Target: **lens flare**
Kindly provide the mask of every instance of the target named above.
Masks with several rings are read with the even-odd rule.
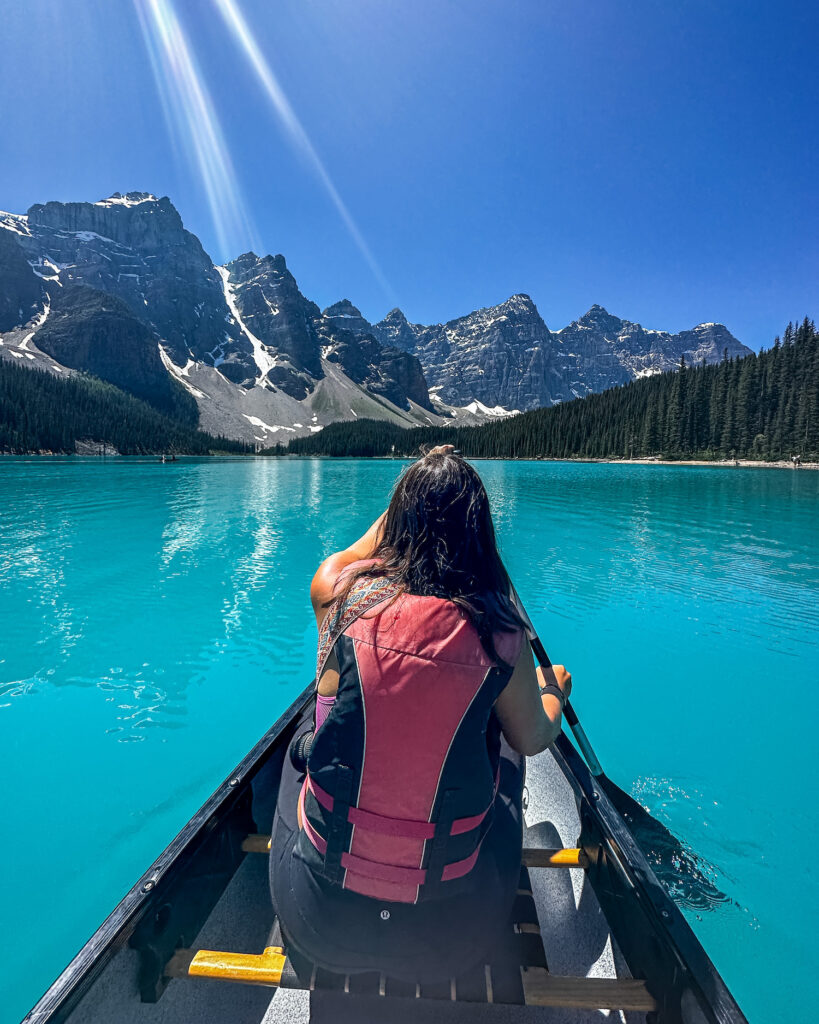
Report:
[[[200,176],[212,217],[222,260],[255,247],[255,234],[244,205],[234,169],[215,109],[171,0],[134,0],[163,108],[174,143],[180,140]]]
[[[387,295],[394,298],[394,293],[392,289],[297,116],[269,63],[261,51],[251,30],[234,0],[213,0],[238,44],[244,52],[282,125],[291,143],[312,168],[324,187],[356,245]]]

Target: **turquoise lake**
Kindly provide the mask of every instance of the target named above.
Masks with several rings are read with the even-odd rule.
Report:
[[[0,1019],[17,1022],[145,868],[311,677],[315,638],[308,597],[309,580],[320,559],[359,536],[384,508],[401,462],[239,459],[178,461],[4,458],[0,463],[0,744],[3,777],[2,850],[4,956],[0,961]],[[730,902],[685,914],[752,1022],[813,1019],[814,923],[819,913],[819,883],[810,852],[819,840],[815,788],[815,726],[819,689],[819,474],[806,471],[543,463],[477,462],[491,497],[504,559],[551,656],[574,673],[574,703],[607,773],[692,846]]]

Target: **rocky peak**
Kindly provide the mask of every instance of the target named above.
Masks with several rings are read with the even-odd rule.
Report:
[[[383,344],[395,347],[407,352],[415,353],[419,334],[427,329],[417,325],[410,324],[403,312],[399,308],[394,308],[377,324],[373,326],[373,331]]]
[[[527,295],[521,293],[512,296],[498,305],[481,308],[465,316],[449,322],[441,327],[445,333],[458,337],[490,330],[496,330],[504,332],[509,343],[515,345],[518,332],[523,332],[520,337],[532,331],[549,335],[548,330],[531,298]]]
[[[324,317],[339,327],[351,331],[356,335],[373,334],[373,326],[364,318],[359,309],[352,304],[347,298],[342,300],[326,308],[323,313]]]
[[[282,255],[259,257],[252,253],[247,253],[225,265],[230,296],[242,326],[256,344],[256,359],[263,378],[289,395],[300,400],[310,392],[316,380],[322,377],[320,343],[315,322],[320,316],[319,308],[302,294]]]
[[[345,298],[328,307],[323,311],[323,315],[329,317],[346,317],[358,319],[364,319],[359,309],[352,304],[350,300]]]
[[[692,328],[692,332],[700,336],[717,335],[725,333],[733,337],[728,330],[726,326],[720,323],[708,322],[703,322]]]
[[[742,357],[751,351],[735,338],[723,324],[708,322],[699,324],[690,330],[680,332],[675,336],[679,341],[679,345],[689,365],[705,361],[709,363],[721,361],[726,352],[729,358]]]
[[[623,324],[627,322],[609,313],[605,308],[598,304],[594,304],[579,320],[573,322],[569,327],[591,329],[606,332],[618,332]]]
[[[116,194],[96,203],[85,202],[36,204],[27,212],[27,232],[15,235],[35,274],[47,282],[50,288],[83,285],[120,298],[135,316],[149,328],[177,366],[184,367],[190,358],[219,368],[222,374],[237,384],[251,385],[257,374],[249,339],[245,337],[229,311],[219,276],[196,236],[185,230],[180,215],[167,197],[159,199],[147,193]]]
[[[532,315],[539,316],[537,308],[530,296],[524,293],[516,293],[499,305],[491,308],[508,312],[512,312],[519,315]]]
[[[678,368],[683,354],[688,362],[718,362],[724,348],[728,348],[730,354],[748,354],[749,350],[738,342],[722,325],[708,324],[675,334],[666,331],[647,329],[638,323],[621,319],[610,314],[602,306],[593,306],[588,313],[562,330],[559,335],[562,349],[560,360],[571,394],[577,396],[599,391],[641,377]]]
[[[185,230],[179,213],[167,197],[159,199],[147,193],[128,193],[126,197],[116,193],[111,198],[94,203],[84,202],[35,204],[28,210],[28,223],[31,231],[52,232],[58,235],[75,234],[94,235],[126,245],[144,252],[154,252],[172,245],[184,245],[207,260],[198,238]],[[134,196],[144,197],[137,200],[127,198]]]
[[[274,286],[285,291],[301,294],[295,278],[288,269],[285,258],[282,254],[259,256],[250,251],[225,264],[232,282],[244,282],[253,279],[264,280],[270,287]],[[311,307],[319,308],[310,303]]]
[[[529,295],[518,293],[496,306],[482,308],[447,323],[428,326],[409,323],[401,310],[394,309],[373,328],[383,342],[416,354],[420,360],[426,377],[438,400],[451,405],[466,406],[476,400],[490,408],[520,409],[543,403],[544,390],[550,396],[551,380],[550,358],[543,345],[551,335]]]
[[[295,280],[288,270],[285,257],[281,254],[260,256],[250,250],[225,265],[230,268],[233,276],[239,276],[243,274],[257,275],[267,273],[289,279],[295,287]]]

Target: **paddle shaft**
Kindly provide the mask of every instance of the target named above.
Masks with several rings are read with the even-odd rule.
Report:
[[[587,763],[592,774],[596,777],[600,777],[604,775],[602,767],[568,698],[563,709],[563,714]],[[524,622],[533,652],[542,668],[553,675],[552,664],[544,647],[540,640],[516,590],[512,587],[512,597]]]

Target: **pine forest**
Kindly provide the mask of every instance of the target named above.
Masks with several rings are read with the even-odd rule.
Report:
[[[197,430],[187,421],[188,409],[184,403],[179,403],[187,419],[174,419],[160,413],[150,405],[99,379],[83,374],[73,374],[63,378],[49,372],[17,366],[6,360],[0,360],[0,452],[9,454],[46,453],[75,453],[77,440],[95,442],[103,453],[108,445],[120,454],[180,453],[206,455],[216,451],[242,454],[248,447],[243,443],[215,437]]]

